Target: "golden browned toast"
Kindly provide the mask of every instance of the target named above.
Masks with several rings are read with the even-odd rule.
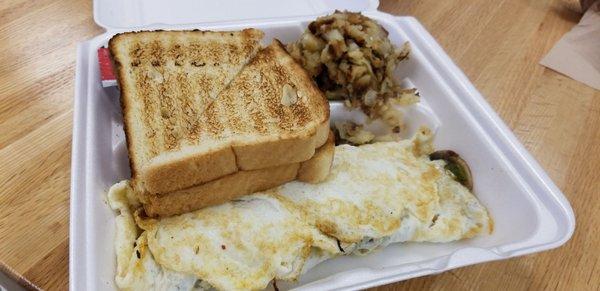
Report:
[[[117,35],[110,40],[109,47],[114,60],[120,91],[133,183],[137,193],[164,194],[202,184],[241,171],[256,170],[302,162],[311,158],[317,148],[326,143],[329,127],[329,107],[328,102],[306,73],[287,53],[278,41],[260,50],[261,31],[253,29],[233,32],[187,31],[168,31],[126,33]]]
[[[296,179],[300,181],[311,183],[318,183],[324,181],[329,174],[333,159],[335,149],[334,136],[331,132],[326,143],[316,150],[315,154],[307,161],[288,164],[253,170],[243,170],[214,180],[203,184],[165,194],[152,194],[146,193],[144,199],[146,203],[143,203],[146,215],[153,217],[158,216],[171,216],[226,202],[240,196],[268,189]]]

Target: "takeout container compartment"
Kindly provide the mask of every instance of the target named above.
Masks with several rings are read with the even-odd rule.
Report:
[[[464,75],[454,64],[425,29],[413,17],[396,17],[376,11],[377,1],[265,1],[259,4],[249,1],[200,1],[175,1],[170,10],[160,10],[161,1],[128,1],[110,0],[94,2],[94,14],[96,22],[107,29],[105,33],[80,44],[77,57],[72,158],[70,253],[70,290],[106,290],[115,288],[114,214],[107,203],[105,194],[110,186],[130,176],[117,87],[102,88],[96,52],[117,32],[136,30],[171,29],[235,30],[250,27],[265,31],[264,45],[276,37],[285,43],[296,40],[312,20],[337,8],[359,11],[376,20],[389,32],[391,41],[398,46],[409,40],[412,50],[409,60],[401,62],[395,75],[404,85],[417,87],[422,99],[420,104],[405,109],[408,130],[402,134],[408,138],[420,125],[427,125],[435,131],[435,149],[453,149],[470,164],[475,184],[474,193],[488,209],[495,223],[494,233],[477,238],[444,244],[422,243],[394,244],[364,257],[340,257],[324,262],[303,275],[297,284],[278,282],[280,289],[297,288],[308,290],[339,289],[359,289],[444,271],[463,266],[537,252],[557,247],[565,243],[574,231],[575,219],[568,201]],[[357,112],[348,112],[340,103],[332,103],[332,120],[362,118]]]

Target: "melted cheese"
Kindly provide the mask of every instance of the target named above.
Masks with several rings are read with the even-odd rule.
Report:
[[[113,186],[109,195],[112,207],[121,211],[117,221],[117,285],[123,289],[172,289],[183,290],[200,289],[213,286],[219,289],[263,289],[272,279],[293,280],[315,264],[341,254],[364,254],[394,242],[416,241],[445,242],[471,237],[491,230],[492,223],[486,210],[467,189],[455,181],[444,169],[442,161],[430,161],[427,156],[431,151],[431,134],[426,129],[409,141],[379,143],[357,147],[337,146],[331,174],[325,182],[318,184],[293,182],[262,193],[257,193],[232,202],[173,217],[157,220],[137,217],[137,225],[130,209],[132,192],[126,181]],[[137,236],[137,226],[144,230]],[[136,248],[132,243],[137,239]]]

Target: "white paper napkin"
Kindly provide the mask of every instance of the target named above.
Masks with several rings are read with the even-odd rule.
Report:
[[[569,32],[562,37],[545,57],[540,62],[540,64],[556,71],[596,89],[600,91],[600,1],[595,1],[587,10],[579,23]]]

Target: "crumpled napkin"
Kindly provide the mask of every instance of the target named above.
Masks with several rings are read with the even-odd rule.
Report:
[[[540,62],[540,64],[556,71],[596,89],[600,91],[600,1],[582,1],[582,8],[589,7],[580,21],[573,29],[562,37],[545,57]]]

